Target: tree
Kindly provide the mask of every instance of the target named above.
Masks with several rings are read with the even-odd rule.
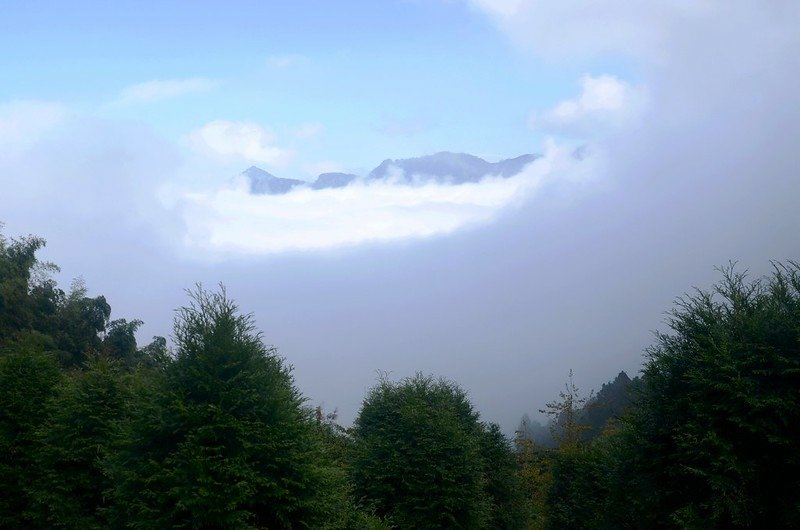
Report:
[[[573,379],[574,375],[570,369],[564,391],[559,392],[559,399],[548,403],[539,411],[551,418],[550,424],[552,437],[559,449],[566,450],[575,449],[583,439],[585,433],[591,428],[582,422],[583,409],[592,397],[591,393],[588,397],[581,397]]]
[[[627,430],[628,448],[640,476],[637,480],[653,492],[642,504],[638,514],[647,526],[723,528],[800,528],[800,359],[800,265],[791,262],[785,265],[775,264],[771,276],[751,281],[732,266],[722,270],[723,279],[711,292],[697,291],[680,299],[669,317],[670,332],[657,334],[657,343],[648,352],[641,397]]]
[[[129,322],[125,319],[117,319],[109,322],[106,326],[106,331],[102,341],[102,349],[110,358],[118,360],[123,364],[133,368],[140,361],[137,348],[135,334],[138,329],[143,323],[141,320],[136,319]]]
[[[60,304],[55,317],[54,329],[50,332],[55,340],[58,354],[62,363],[69,367],[80,367],[94,354],[101,351],[103,344],[99,334],[106,331],[112,309],[103,295],[92,298],[87,296],[87,290],[82,281],[74,281],[69,293]]]
[[[481,456],[484,468],[485,491],[489,504],[489,512],[486,527],[499,530],[529,528],[528,524],[530,515],[526,505],[525,491],[518,470],[516,454],[512,451],[509,441],[496,424],[483,425],[481,436]]]
[[[528,413],[524,413],[515,432],[517,440],[525,439],[530,441],[538,447],[547,448],[553,448],[555,445],[552,435],[551,429],[537,420],[531,419]]]
[[[320,528],[324,530],[388,530],[389,526],[368,510],[358,506],[353,496],[353,487],[348,477],[354,442],[351,429],[345,428],[337,423],[337,412],[324,413],[320,405],[314,411],[316,434],[321,443],[324,464],[322,477],[325,494],[318,497],[320,511],[326,514],[325,522]]]
[[[540,525],[550,528],[578,529],[591,528],[586,517],[596,511],[595,497],[599,484],[596,475],[593,454],[584,438],[590,427],[583,420],[586,414],[586,404],[591,401],[592,395],[582,397],[574,381],[574,372],[570,370],[564,390],[559,393],[559,398],[546,404],[540,412],[550,417],[550,427],[552,438],[557,446],[540,457],[547,469],[541,475],[547,479],[541,482],[546,489],[539,489],[539,497],[543,494],[546,498],[546,509],[541,511],[547,515]]]
[[[395,384],[384,377],[369,391],[354,426],[355,454],[351,470],[356,498],[368,509],[372,509],[393,526],[404,528],[480,528],[487,522],[489,503],[485,489],[484,469],[481,453],[482,430],[477,416],[462,389],[451,382],[418,374]]]
[[[631,404],[633,396],[639,383],[639,378],[630,379],[625,372],[621,371],[614,380],[604,384],[596,395],[586,403],[579,415],[580,421],[590,428],[583,433],[584,441],[596,438],[608,430],[617,429],[619,421]]]
[[[37,430],[46,418],[46,404],[56,390],[61,377],[57,363],[53,357],[36,348],[17,344],[14,351],[4,351],[0,357],[0,493],[0,528],[23,528],[30,525],[24,517],[30,513],[30,499],[26,490],[35,461],[33,451]]]
[[[105,331],[111,309],[103,295],[93,298],[86,296],[87,290],[81,281],[75,281],[68,295],[58,288],[56,282],[50,277],[51,273],[59,270],[55,264],[38,261],[36,254],[45,244],[45,239],[33,236],[7,240],[0,232],[0,348],[9,347],[18,342],[36,341],[41,349],[54,353],[63,366],[80,367],[93,354],[101,349],[101,341],[98,334]]]
[[[287,367],[272,348],[267,348],[253,326],[252,316],[239,314],[237,306],[222,292],[210,293],[198,287],[189,306],[179,309],[175,324],[176,358],[166,369],[162,384],[156,384],[127,429],[128,441],[117,454],[112,470],[116,481],[114,525],[144,528],[292,528],[318,525],[317,498],[321,495],[319,461],[310,411],[306,410]]]
[[[92,359],[83,370],[72,371],[49,402],[47,419],[38,430],[36,444],[33,451],[35,463],[31,470],[29,483],[26,487],[31,493],[33,507],[31,519],[39,528],[71,528],[94,529],[108,528],[105,513],[110,505],[109,493],[113,485],[107,473],[107,461],[115,450],[117,425],[134,403],[130,375],[125,375],[116,363],[103,358]]]
[[[2,235],[0,223],[0,347],[7,345],[16,338],[21,331],[36,329],[42,318],[55,313],[58,293],[48,273],[58,269],[53,264],[38,262],[35,253],[45,245],[44,239],[32,236],[8,240]]]
[[[525,518],[528,522],[527,529],[536,530],[546,528],[548,520],[548,495],[552,482],[552,455],[550,449],[538,445],[535,439],[524,430],[519,430],[515,439],[515,449],[517,461],[517,473],[521,490],[524,496],[527,513]],[[524,419],[521,427],[525,428]]]

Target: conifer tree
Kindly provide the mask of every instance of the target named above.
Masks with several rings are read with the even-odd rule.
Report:
[[[139,528],[297,528],[318,526],[320,514],[316,513],[316,498],[320,495],[317,445],[313,435],[311,418],[287,368],[274,350],[265,346],[249,315],[242,315],[224,292],[210,293],[198,287],[189,306],[179,309],[174,330],[177,345],[175,361],[167,368],[162,385],[158,385],[129,427],[129,442],[118,455],[114,469],[116,483],[114,524]]]
[[[401,528],[481,528],[486,524],[489,513],[489,500],[484,488],[485,480],[481,449],[481,428],[477,416],[462,389],[449,381],[437,380],[419,374],[395,384],[384,378],[368,393],[355,424],[356,447],[352,471],[356,498],[366,507],[372,509],[392,525]]]
[[[40,528],[67,528],[96,529],[106,528],[105,512],[109,507],[112,484],[106,471],[107,461],[116,449],[116,432],[118,423],[128,412],[134,401],[130,386],[131,375],[125,375],[115,363],[103,358],[94,358],[83,370],[71,372],[48,404],[47,420],[39,429],[34,455],[36,464],[31,468],[30,484],[25,487],[30,491],[33,504],[32,521]]]
[[[57,362],[53,357],[33,347],[17,344],[15,351],[0,351],[0,528],[23,528],[31,524],[25,519],[31,512],[31,499],[26,491],[35,462],[34,450],[37,430],[46,419],[46,404],[56,390],[61,378]]]
[[[771,276],[750,281],[732,266],[722,270],[723,278],[712,292],[700,291],[680,299],[669,320],[670,332],[658,335],[656,345],[649,350],[638,406],[628,429],[629,460],[637,462],[637,479],[649,493],[639,512],[645,524],[681,527],[728,528],[800,528],[800,343],[800,264],[790,262],[785,265],[775,264]]]

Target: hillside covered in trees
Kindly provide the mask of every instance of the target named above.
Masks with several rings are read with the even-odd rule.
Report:
[[[774,263],[772,275],[755,280],[729,266],[712,292],[698,291],[679,300],[669,316],[669,333],[658,334],[646,355],[643,372],[631,379],[624,371],[594,394],[582,395],[568,377],[564,391],[548,404],[537,404],[551,420],[546,429],[524,417],[513,441],[479,415],[458,383],[420,373],[396,382],[382,376],[368,392],[353,427],[339,426],[335,414],[309,408],[294,383],[290,368],[276,350],[266,346],[250,315],[243,314],[224,290],[194,289],[176,315],[171,348],[162,336],[143,346],[136,343],[139,320],[111,319],[111,308],[104,296],[90,297],[80,281],[64,292],[50,276],[57,266],[36,259],[45,241],[34,236],[0,239],[0,528],[326,528],[335,529],[426,528],[532,529],[537,528],[800,528],[800,265]]]

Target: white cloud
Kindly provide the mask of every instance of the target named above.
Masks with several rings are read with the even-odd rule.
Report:
[[[303,124],[295,129],[293,133],[297,138],[304,139],[308,139],[316,137],[323,133],[324,127],[321,123],[313,122],[309,123]]]
[[[581,92],[577,98],[563,100],[540,116],[535,115],[531,117],[531,125],[561,132],[590,133],[630,125],[640,117],[646,105],[647,96],[643,87],[634,86],[611,75],[596,76],[586,75],[581,78]]]
[[[547,183],[584,178],[594,174],[596,158],[588,157],[578,161],[568,149],[549,143],[544,155],[518,175],[510,178],[486,177],[481,182],[456,185],[430,183],[414,186],[387,181],[357,182],[344,188],[317,190],[302,187],[284,195],[251,195],[245,181],[240,180],[228,187],[205,192],[183,192],[176,203],[182,210],[187,231],[186,245],[207,252],[262,254],[301,250],[318,250],[369,243],[441,235],[491,220],[503,209],[520,201]]]
[[[285,165],[292,156],[292,151],[274,146],[275,136],[269,130],[253,122],[238,122],[223,120],[215,120],[191,132],[188,136],[189,144],[198,151],[216,157],[226,159],[234,159],[254,163],[262,163],[270,165]]]
[[[38,142],[49,132],[62,123],[68,114],[67,108],[63,104],[52,102],[23,100],[0,104],[0,156],[25,150]]]
[[[115,104],[122,106],[145,104],[178,97],[188,94],[212,90],[219,85],[219,81],[198,77],[198,78],[163,80],[153,80],[133,85],[123,89]]]
[[[718,0],[596,0],[589,2],[582,0],[466,0],[472,5],[490,15],[502,30],[514,40],[539,55],[558,57],[574,54],[597,54],[617,52],[644,57],[657,58],[667,51],[669,38],[688,22],[706,18],[710,24],[724,15],[729,3]]]
[[[134,122],[98,119],[53,103],[25,102],[0,105],[0,180],[5,184],[0,194],[0,220],[24,233],[57,234],[67,242],[77,239],[103,241],[113,246],[107,234],[133,226],[152,223],[165,233],[172,229],[163,221],[164,208],[154,200],[155,191],[166,174],[171,176],[179,165],[179,157],[174,145],[162,139],[150,129]]]

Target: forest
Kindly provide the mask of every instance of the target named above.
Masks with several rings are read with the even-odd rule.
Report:
[[[381,376],[367,393],[353,426],[339,425],[335,412],[311,407],[296,387],[290,367],[276,349],[267,346],[251,315],[242,312],[225,289],[190,288],[185,306],[177,309],[171,341],[159,336],[142,346],[135,339],[141,320],[110,319],[111,308],[104,296],[91,296],[80,280],[64,291],[52,277],[58,266],[36,258],[45,241],[37,236],[0,236],[0,528],[149,529],[179,528],[364,529],[411,528],[521,529],[800,528],[800,264],[773,262],[770,274],[755,279],[733,264],[720,269],[718,282],[711,290],[695,290],[677,300],[667,317],[668,331],[656,335],[644,355],[642,372],[631,377],[623,371],[595,393],[582,393],[566,373],[564,390],[549,403],[535,405],[551,420],[544,426],[524,417],[513,439],[478,414],[463,388],[448,379],[421,373],[396,381]]]

